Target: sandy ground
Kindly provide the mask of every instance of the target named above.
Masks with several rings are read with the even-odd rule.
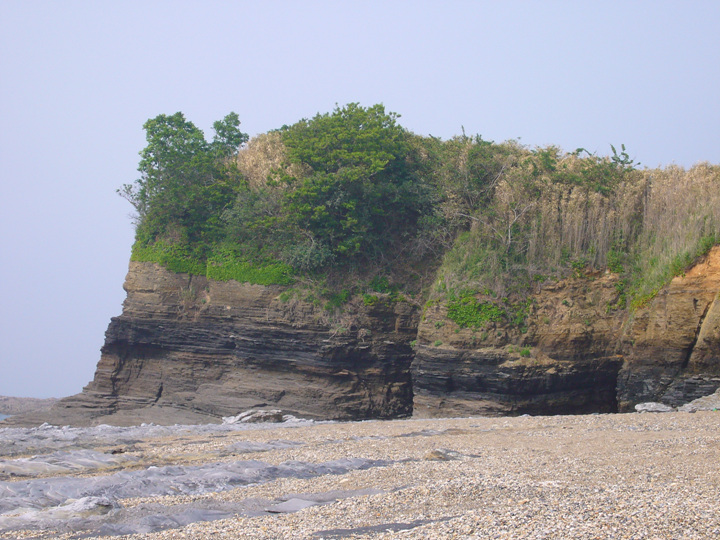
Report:
[[[364,469],[304,478],[282,478],[229,490],[187,495],[123,499],[118,502],[127,510],[152,504],[165,506],[243,503],[248,510],[227,519],[192,523],[180,528],[113,538],[154,539],[402,538],[559,538],[706,539],[720,536],[720,412],[707,411],[694,413],[636,414],[538,417],[376,421],[276,427],[229,433],[172,436],[142,440],[126,448],[97,447],[102,452],[118,451],[139,459],[126,465],[130,468],[244,460],[256,460],[277,465],[289,462],[323,463],[346,458],[377,460]],[[12,531],[0,534],[0,538],[77,538],[79,534],[32,531]],[[234,455],[221,451],[238,444],[258,443],[260,449],[279,442],[287,447]]]

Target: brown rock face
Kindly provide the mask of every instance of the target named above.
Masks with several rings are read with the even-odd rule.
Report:
[[[122,315],[111,321],[94,380],[78,395],[63,399],[41,417],[29,413],[5,421],[10,423],[111,424],[216,422],[249,409],[271,408],[300,417],[330,419],[396,418],[409,415],[438,416],[489,414],[556,414],[625,411],[644,401],[657,401],[676,406],[714,392],[720,385],[720,247],[715,247],[707,257],[683,276],[674,279],[648,306],[631,314],[619,306],[618,276],[607,273],[544,283],[535,294],[523,329],[508,323],[493,323],[478,329],[461,328],[448,318],[445,305],[436,304],[426,309],[421,318],[413,305],[384,298],[369,307],[358,301],[347,306],[347,322],[330,321],[323,309],[296,298],[287,299],[284,287],[219,282],[172,273],[153,263],[131,263],[125,286],[128,294]]]
[[[111,320],[94,380],[79,394],[60,401],[54,409],[53,423],[92,424],[104,423],[129,424],[141,422],[174,423],[210,422],[251,409],[270,407],[298,417],[332,419],[392,418],[412,414],[412,393],[409,367],[413,352],[409,342],[416,336],[416,309],[408,303],[379,301],[371,307],[359,306],[354,328],[342,329],[323,321],[322,309],[298,300],[282,301],[278,298],[284,287],[210,281],[204,278],[172,273],[155,264],[131,262],[125,285],[128,294],[122,315]]]
[[[720,385],[720,247],[715,247],[706,258],[681,277],[675,278],[649,305],[632,315],[618,308],[617,276],[606,274],[566,280],[545,285],[534,296],[525,333],[509,324],[491,324],[481,330],[462,329],[449,320],[444,307],[436,305],[426,311],[419,328],[417,353],[412,365],[416,415],[443,416],[477,414],[544,414],[629,411],[639,402],[656,401],[677,406],[715,391]]]
[[[712,393],[720,386],[720,247],[715,247],[705,259],[688,271],[685,275],[674,278],[669,285],[661,291],[649,305],[635,313],[624,340],[623,351],[626,360],[618,382],[618,399],[621,410],[630,410],[635,403],[646,401],[657,401],[676,406]]]
[[[424,416],[447,416],[477,414],[544,414],[610,412],[617,410],[615,387],[622,360],[617,351],[622,321],[617,312],[607,308],[616,304],[619,295],[616,289],[617,277],[609,274],[586,279],[571,279],[545,284],[533,298],[525,329],[506,323],[490,323],[484,328],[473,329],[461,328],[447,318],[445,306],[436,306],[427,310],[418,334],[421,343],[412,366],[416,414]]]

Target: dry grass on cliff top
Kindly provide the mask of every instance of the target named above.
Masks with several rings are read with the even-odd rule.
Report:
[[[528,286],[536,277],[561,276],[582,268],[609,269],[622,274],[630,293],[640,302],[651,297],[665,284],[692,264],[698,256],[720,241],[720,166],[701,162],[688,170],[677,166],[629,171],[617,185],[605,192],[554,179],[552,175],[528,179],[521,168],[512,169],[499,179],[490,206],[478,214],[470,231],[462,235],[445,256],[440,272],[446,290],[474,289],[480,291],[488,289],[501,297]],[[568,154],[558,164],[570,172],[582,161]]]

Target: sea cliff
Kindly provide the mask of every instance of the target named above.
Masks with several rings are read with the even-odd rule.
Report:
[[[369,306],[359,303],[353,328],[337,328],[325,321],[322,309],[309,302],[280,298],[286,287],[244,284],[173,273],[154,263],[131,262],[125,285],[127,295],[122,315],[111,320],[94,379],[80,394],[61,400],[47,417],[54,423],[79,425],[105,423],[119,424],[215,422],[248,409],[272,407],[293,415],[308,418],[337,419],[394,418],[412,414],[412,388],[409,368],[414,353],[409,343],[416,337],[417,307],[405,302],[386,302],[383,298]]]
[[[239,131],[239,116],[233,112],[215,124],[211,141],[181,113],[160,115],[144,124],[148,145],[141,151],[140,178],[118,190],[138,212],[123,313],[110,322],[94,379],[79,395],[63,399],[44,418],[23,416],[12,421],[74,424],[212,422],[253,409],[276,409],[292,416],[341,420],[415,416],[552,414],[628,411],[640,402],[659,401],[672,407],[711,393],[720,385],[720,166],[701,162],[689,168],[640,169],[622,145],[606,157],[580,149],[567,153],[557,147],[527,148],[514,141],[496,143],[464,134],[445,141],[412,133],[398,124],[398,114],[354,103],[253,138]]]
[[[620,293],[619,276],[610,272],[578,276],[541,285],[533,296],[526,326],[521,329],[509,324],[491,324],[482,332],[460,327],[447,317],[446,307],[440,303],[427,310],[418,330],[418,351],[412,364],[415,414],[442,416],[477,414],[554,414],[629,411],[639,402],[658,401],[675,407],[711,393],[720,386],[720,246],[716,248],[683,275],[676,277],[646,305],[635,310],[617,309]]]
[[[720,385],[720,247],[716,247],[682,276],[676,277],[645,306],[634,310],[618,309],[618,276],[610,272],[587,274],[541,284],[534,292],[524,328],[500,321],[482,329],[462,328],[448,318],[446,306],[437,302],[422,310],[413,302],[378,293],[373,303],[351,300],[344,310],[352,313],[348,327],[341,327],[313,303],[283,295],[288,287],[217,281],[168,271],[156,263],[131,262],[125,285],[127,295],[122,314],[111,321],[94,378],[80,394],[60,400],[41,420],[57,424],[211,423],[249,409],[274,408],[295,416],[319,419],[353,419],[472,415],[556,414],[627,411],[640,402],[657,401],[676,406],[714,392]],[[39,422],[31,413],[9,420],[14,423]]]

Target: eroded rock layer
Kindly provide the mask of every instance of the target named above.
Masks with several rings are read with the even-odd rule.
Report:
[[[272,407],[304,418],[346,419],[407,417],[412,411],[412,393],[409,367],[413,352],[409,342],[416,336],[416,309],[408,303],[379,301],[372,306],[359,306],[354,328],[343,328],[324,321],[321,307],[293,298],[278,298],[285,288],[218,281],[172,273],[155,264],[132,262],[124,287],[128,294],[122,315],[111,320],[94,379],[79,395],[64,399],[53,409],[52,422],[78,424],[155,422],[160,423],[216,421],[251,408]]]
[[[170,272],[155,264],[131,262],[125,286],[128,294],[122,315],[111,321],[94,380],[78,395],[63,399],[42,416],[22,415],[8,420],[12,423],[96,424],[181,423],[216,422],[249,409],[270,408],[304,418],[350,419],[491,414],[556,414],[628,411],[637,403],[651,401],[677,406],[713,392],[720,386],[720,247],[715,247],[710,254],[684,275],[676,278],[646,306],[631,313],[623,305],[618,276],[607,272],[542,283],[534,295],[523,324],[504,322],[463,329],[448,318],[445,303],[433,303],[421,313],[417,306],[382,295],[367,303],[358,298],[344,306],[344,319],[332,318],[320,307],[282,287],[211,281]]]
[[[609,273],[572,278],[542,285],[534,296],[525,325],[521,328],[504,323],[489,323],[485,328],[461,328],[448,319],[446,307],[440,303],[427,309],[419,326],[417,353],[412,365],[415,413],[424,416],[445,416],[475,414],[543,414],[630,411],[639,402],[655,401],[677,406],[715,391],[720,385],[720,247],[715,247],[708,256],[684,275],[677,277],[646,306],[632,313],[622,308],[617,276]]]
[[[618,337],[621,332],[622,320],[610,306],[618,304],[617,276],[608,274],[587,279],[571,279],[544,284],[532,299],[524,327],[505,322],[491,323],[479,328],[461,328],[448,318],[445,305],[437,304],[426,310],[418,332],[420,345],[412,366],[416,413],[425,416],[449,416],[471,414],[543,414],[611,412],[617,409],[616,388],[617,375],[623,363],[622,356],[618,354]]]
[[[646,401],[660,401],[674,407],[713,393],[720,385],[720,247],[715,247],[706,258],[689,270],[685,275],[674,278],[668,286],[661,290],[649,305],[637,311],[629,322],[629,329],[624,336],[623,351],[626,360],[618,382],[618,398],[622,410],[628,410],[636,403]]]

